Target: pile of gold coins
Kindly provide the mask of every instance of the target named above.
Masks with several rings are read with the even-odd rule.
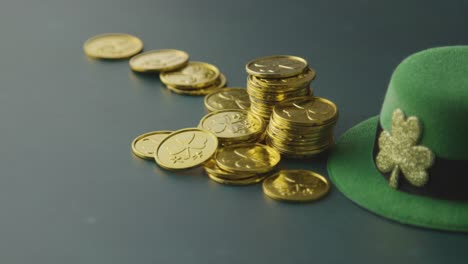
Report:
[[[255,114],[263,118],[268,122],[273,109],[276,104],[289,98],[311,95],[310,83],[316,76],[315,71],[309,67],[307,61],[299,57],[282,55],[280,56],[274,56],[258,58],[247,63],[246,68],[248,74],[247,83],[247,91],[249,95],[251,103],[251,111]]]
[[[276,105],[267,129],[267,136],[266,140],[267,144],[279,150],[281,154],[291,157],[306,157],[315,155],[326,150],[334,143],[333,130],[337,121],[338,115],[338,111],[336,105],[332,102],[323,98],[311,96],[299,97],[286,100]]]
[[[138,38],[128,34],[114,33],[95,36],[89,39],[85,42],[83,48],[86,55],[92,58],[109,59],[121,59],[130,58],[129,63],[131,69],[136,72],[147,73],[151,73],[160,72],[160,79],[166,86],[169,90],[179,94],[192,95],[205,95],[217,90],[225,86],[227,81],[225,76],[221,73],[217,67],[208,63],[202,62],[189,61],[189,55],[184,51],[173,49],[163,49],[147,51],[139,54],[143,48],[143,42]]]
[[[278,151],[270,147],[259,144],[238,144],[219,148],[213,159],[205,164],[204,165],[205,170],[210,179],[219,183],[235,185],[247,185],[260,182],[270,175],[271,171],[275,170],[277,165],[280,161],[280,155]]]
[[[153,50],[136,55],[143,49],[143,41],[131,35],[118,33],[99,35],[87,40],[84,45],[84,52],[88,57],[102,59],[120,59],[132,57],[129,62],[131,69],[138,72],[160,72],[160,78],[169,90],[180,94],[195,95],[206,95],[204,104],[208,114],[202,118],[197,128],[187,128],[176,131],[154,131],[137,136],[131,143],[132,152],[139,158],[154,160],[160,167],[169,170],[184,170],[202,166],[209,178],[218,183],[234,185],[247,185],[263,182],[263,192],[273,199],[299,202],[316,200],[327,194],[330,188],[328,180],[314,172],[303,170],[277,170],[282,155],[302,157],[316,154],[328,148],[333,142],[333,130],[338,114],[336,106],[326,99],[311,96],[310,83],[315,77],[315,73],[304,59],[293,56],[274,56],[261,58],[248,63],[246,69],[249,74],[247,88],[224,88],[226,79],[216,66],[207,63],[189,61],[189,55],[185,52],[173,49]]]

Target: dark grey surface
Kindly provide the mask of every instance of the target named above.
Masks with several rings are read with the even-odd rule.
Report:
[[[313,84],[317,95],[329,98],[337,103],[341,112],[336,134],[341,134],[357,122],[378,113],[392,69],[406,56],[418,50],[440,45],[467,44],[468,5],[460,1],[318,1],[236,1],[224,3],[220,1],[44,0],[40,1],[4,0],[0,3],[0,125],[0,263],[22,263],[99,263],[412,263],[467,263],[468,236],[413,228],[388,221],[359,208],[334,189],[327,198],[314,204],[285,204],[272,201],[263,196],[260,185],[237,188],[212,183],[199,169],[177,174],[159,169],[154,163],[133,158],[129,144],[135,136],[151,130],[174,129],[195,126],[204,113],[202,97],[186,97],[166,92],[157,77],[135,75],[130,71],[126,61],[113,62],[88,60],[83,54],[81,44],[92,35],[109,32],[127,32],[137,35],[144,41],[146,49],[177,48],[188,51],[193,59],[214,63],[225,73],[231,86],[245,86],[244,63],[255,57],[274,54],[293,54],[306,57],[319,76]],[[295,161],[282,162],[282,167],[313,169],[326,175],[325,162],[321,160]]]

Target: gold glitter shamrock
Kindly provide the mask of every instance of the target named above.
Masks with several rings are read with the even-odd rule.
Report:
[[[394,188],[398,188],[398,183],[400,170],[410,184],[420,187],[426,184],[428,180],[427,168],[431,167],[434,161],[434,155],[430,149],[426,147],[417,145],[419,139],[421,135],[421,127],[418,118],[414,116],[406,118],[402,110],[397,109],[393,112],[392,119],[392,129],[391,134],[386,131],[382,131],[379,137],[378,142],[380,150],[376,158],[376,164],[378,169],[383,173],[392,172],[389,181],[389,185]]]

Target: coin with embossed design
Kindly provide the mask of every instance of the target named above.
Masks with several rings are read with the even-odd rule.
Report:
[[[275,106],[274,111],[275,117],[286,122],[301,125],[322,125],[337,120],[338,110],[334,103],[326,99],[313,96],[304,96],[302,97],[292,98],[281,102]]]
[[[207,63],[201,62],[194,62],[190,62],[184,67],[175,71],[167,72],[163,72],[160,74],[160,78],[163,83],[167,85],[175,88],[186,89],[196,89],[205,87],[215,83],[218,78],[220,74],[218,68],[213,65]]]
[[[158,71],[169,71],[177,69],[182,67],[186,65],[189,59],[189,55],[185,52],[180,50],[170,49],[163,49],[159,50],[153,50],[141,53],[135,56],[130,59],[129,64],[132,70],[139,72]]]
[[[197,96],[202,95],[206,95],[218,90],[225,86],[227,81],[225,76],[224,76],[221,72],[217,80],[212,84],[206,87],[195,89],[178,88],[167,85],[167,88],[171,91],[178,94],[187,95]]]
[[[199,127],[211,131],[217,136],[220,141],[220,143],[233,142],[241,143],[243,141],[256,141],[261,136],[265,129],[266,125],[263,119],[250,113],[246,110],[236,109],[229,109],[227,110],[223,110],[212,112],[202,118]]]
[[[146,159],[154,159],[154,155],[157,147],[161,141],[167,137],[173,131],[154,131],[152,132],[146,133],[139,136],[134,139],[131,145],[132,151],[135,155],[141,158]]]
[[[281,159],[280,154],[277,150],[271,147],[259,144],[239,144],[235,145],[231,145],[219,148],[215,156],[215,161],[220,168],[227,171],[236,172],[244,172],[265,173],[275,168]]]
[[[245,88],[225,88],[216,91],[207,95],[204,100],[205,108],[209,111],[215,111],[229,109],[242,109],[246,110],[250,108],[250,101],[249,96]]]
[[[329,181],[324,177],[315,172],[306,170],[282,170],[264,180],[263,185],[263,190],[266,195],[274,199],[286,201],[304,202],[309,201],[313,201],[321,198],[329,192],[330,186]]]
[[[216,152],[218,145],[218,139],[214,134],[206,130],[195,128],[189,128],[176,131],[170,134],[164,139],[161,142],[157,147],[154,157],[157,164],[162,167],[168,169],[186,169],[195,167],[201,165],[212,157]]]
[[[118,33],[112,33],[108,34],[104,34],[95,36],[89,39],[84,43],[83,48],[86,55],[93,58],[108,59],[119,59],[128,58],[140,52],[143,48],[143,42],[138,38],[134,36],[128,34]]]
[[[248,62],[246,66],[246,70],[248,74],[253,75],[257,77],[270,78],[284,78],[294,76],[299,74],[303,72],[307,69],[308,65],[307,61],[302,58],[294,56],[286,55],[278,55],[272,56],[258,58]]]
[[[212,175],[216,176],[214,177],[230,180],[240,180],[248,178],[252,178],[256,176],[258,174],[249,172],[245,173],[240,173],[238,172],[234,173],[222,170],[222,169],[218,167],[215,160],[212,159],[204,163],[204,168],[207,174]]]

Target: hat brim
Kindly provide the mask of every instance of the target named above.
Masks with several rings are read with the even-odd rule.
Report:
[[[362,122],[349,130],[339,139],[328,160],[328,171],[331,179],[337,188],[347,197],[354,202],[378,215],[403,223],[433,229],[468,232],[468,202],[443,200],[411,194],[393,189],[388,186],[388,182],[375,167],[372,156],[378,120],[378,115]]]

